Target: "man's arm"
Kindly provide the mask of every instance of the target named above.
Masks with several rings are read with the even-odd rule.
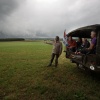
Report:
[[[91,43],[89,48],[86,49],[91,50],[94,48],[94,44]]]

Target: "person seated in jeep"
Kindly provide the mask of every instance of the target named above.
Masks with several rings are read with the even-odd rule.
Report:
[[[80,48],[82,44],[82,38],[78,37],[78,38],[77,42],[76,40],[77,46],[76,50]]]
[[[85,54],[89,54],[87,53],[94,54],[96,53],[96,48],[97,40],[96,35],[96,31],[91,31],[91,42],[89,47],[81,50],[80,53]]]
[[[67,49],[68,49],[73,52],[77,51],[76,50],[77,45],[75,40],[70,36],[68,38],[68,44]]]
[[[80,54],[82,50],[83,50],[89,47],[90,45],[89,41],[85,38],[82,38],[82,43],[80,47],[78,47],[75,53],[76,54]]]

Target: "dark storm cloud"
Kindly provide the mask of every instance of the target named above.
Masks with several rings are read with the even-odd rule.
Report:
[[[67,33],[68,32],[74,29],[85,25],[98,24],[100,23],[100,10],[99,8],[100,0],[25,0],[23,5],[22,0],[0,0],[0,19],[1,23],[0,26],[0,30],[6,34],[10,34],[20,37],[53,37],[57,35],[61,36],[62,38],[63,34],[63,32],[66,28]],[[3,21],[1,20],[4,19]]]
[[[17,8],[19,4],[19,0],[0,0],[0,20],[1,20],[6,17],[10,15],[8,14],[10,14]]]
[[[20,3],[24,0],[0,0],[0,38],[13,37],[14,33],[13,35],[9,32],[10,31],[6,29],[11,28],[12,27],[7,25],[9,25],[6,21],[6,17],[7,19],[10,15],[11,14],[15,11],[17,11],[15,10],[19,7]],[[5,26],[6,24],[7,26],[8,27]],[[5,31],[6,30],[6,33]],[[10,36],[10,34],[11,34],[11,35]]]

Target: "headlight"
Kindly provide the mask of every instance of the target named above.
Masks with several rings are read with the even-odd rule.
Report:
[[[92,64],[90,67],[91,70],[95,70],[94,66]]]

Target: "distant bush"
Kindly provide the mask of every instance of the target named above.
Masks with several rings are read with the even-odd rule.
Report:
[[[0,42],[5,41],[24,41],[26,39],[22,38],[6,38],[4,39],[0,39]]]

